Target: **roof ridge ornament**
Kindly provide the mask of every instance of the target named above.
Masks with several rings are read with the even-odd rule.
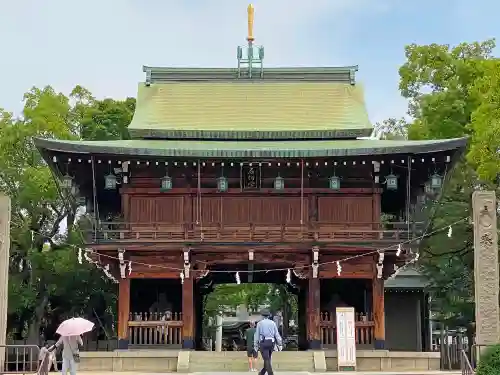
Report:
[[[248,17],[248,32],[247,41],[249,42],[253,42],[254,40],[253,32],[254,16],[254,8],[252,4],[249,4],[247,9]]]
[[[249,4],[247,11],[247,21],[248,25],[247,46],[238,46],[237,51],[238,69],[237,67],[238,78],[242,78],[244,72],[246,72],[246,78],[252,78],[254,71],[254,66],[260,68],[259,75],[262,79],[264,75],[263,67],[264,51],[264,47],[254,45],[254,40],[255,40],[253,31],[254,21],[254,8],[252,4]]]

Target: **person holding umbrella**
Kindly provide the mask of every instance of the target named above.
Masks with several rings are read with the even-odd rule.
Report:
[[[69,370],[71,375],[76,375],[76,369],[77,365],[80,361],[79,346],[83,346],[81,335],[92,330],[95,324],[83,318],[72,318],[62,322],[56,332],[61,336],[57,342],[48,350],[52,351],[61,346],[63,346],[62,359],[62,375],[66,375]]]

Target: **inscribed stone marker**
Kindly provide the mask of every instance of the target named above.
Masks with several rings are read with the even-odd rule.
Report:
[[[491,191],[475,191],[472,196],[473,215],[474,227],[474,267],[476,334],[476,343],[480,346],[495,344],[499,343],[500,335],[499,308],[499,277],[498,254],[498,238],[497,234],[496,201],[495,192]]]

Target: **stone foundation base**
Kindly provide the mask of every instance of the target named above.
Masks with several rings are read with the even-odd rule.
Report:
[[[111,372],[158,372],[165,373],[177,371],[177,366],[179,350],[162,350],[158,349],[150,350],[117,350],[113,352],[80,352],[80,363],[78,367],[78,371]]]
[[[395,372],[402,371],[435,371],[440,370],[440,352],[400,352],[384,350],[356,350],[357,364],[356,371],[391,371]],[[324,351],[326,363],[327,371],[338,371],[337,366],[337,352],[333,349]]]
[[[109,372],[133,372],[152,373],[189,372],[192,352],[184,350],[169,350],[151,349],[147,350],[131,349],[127,350],[119,350],[112,352],[81,352],[81,360],[78,371]],[[398,352],[383,350],[357,350],[357,372],[415,372],[436,371],[440,370],[440,352]],[[337,352],[333,350],[317,351],[310,352],[315,372],[337,371]],[[228,352],[210,354],[215,357],[222,356],[219,360],[231,361],[237,359],[227,355],[233,354],[246,366],[245,352]],[[216,364],[214,358],[206,361],[206,371],[209,371],[210,363]],[[282,352],[280,356],[291,355],[295,352]],[[278,354],[275,361],[279,361]]]

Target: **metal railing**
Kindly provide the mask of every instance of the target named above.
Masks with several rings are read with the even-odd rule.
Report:
[[[4,359],[0,374],[33,374],[37,372],[38,368],[38,361],[40,349],[37,345],[0,345],[0,361]]]
[[[466,352],[462,349],[460,352],[460,366],[462,375],[474,375],[475,371],[470,362]]]

